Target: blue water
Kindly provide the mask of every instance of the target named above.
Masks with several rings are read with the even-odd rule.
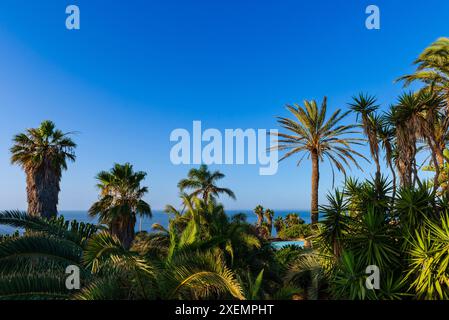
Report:
[[[164,212],[159,210],[154,210],[152,218],[144,218],[142,221],[142,230],[148,232],[152,231],[151,227],[154,223],[158,223],[167,228],[170,216]],[[59,216],[63,215],[66,220],[75,220],[82,222],[97,224],[98,220],[89,216],[86,211],[60,211]],[[274,218],[273,220],[280,216],[284,217],[290,213],[297,213],[306,223],[310,223],[310,213],[303,210],[279,210],[275,212]],[[227,214],[230,216],[240,213],[245,213],[247,216],[247,222],[252,224],[256,224],[257,218],[255,214],[254,214],[252,210],[226,210]],[[16,229],[3,225],[0,225],[0,234],[7,234],[12,232]],[[140,231],[139,230],[140,221],[138,216],[136,224],[136,231]],[[275,236],[275,231],[273,227],[273,232]]]
[[[280,241],[278,242],[272,242],[271,245],[276,249],[280,249],[286,246],[290,245],[294,245],[302,247],[304,246],[304,241]]]

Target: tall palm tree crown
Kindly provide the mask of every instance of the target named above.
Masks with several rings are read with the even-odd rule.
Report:
[[[109,231],[121,241],[125,248],[129,247],[134,239],[135,235],[134,229],[137,215],[147,216],[151,217],[152,213],[150,205],[141,198],[148,192],[148,188],[140,185],[145,178],[147,173],[140,171],[134,172],[132,164],[126,163],[124,164],[115,164],[113,168],[109,171],[103,171],[98,174],[96,178],[99,182],[97,186],[100,190],[100,199],[91,206],[88,213],[92,216],[98,215],[100,222],[109,225]]]
[[[217,197],[221,194],[225,194],[235,200],[235,194],[230,189],[218,187],[215,183],[225,177],[223,173],[216,171],[213,172],[209,171],[207,165],[201,165],[198,170],[194,168],[190,170],[188,174],[188,178],[182,180],[177,184],[181,191],[188,189],[193,190],[190,196],[197,196],[201,195],[206,204],[208,202],[209,198],[213,198]]]
[[[34,216],[42,216],[48,218],[56,216],[57,214],[58,195],[60,190],[60,182],[63,170],[67,170],[67,160],[71,161],[75,161],[75,155],[74,150],[76,146],[75,142],[69,137],[70,132],[64,133],[56,128],[54,123],[50,121],[43,121],[39,128],[28,128],[26,132],[15,135],[13,139],[13,145],[10,150],[12,164],[19,164],[24,170],[26,175],[27,187],[28,214]]]
[[[297,163],[299,165],[306,156],[311,159],[312,165],[311,219],[313,224],[316,224],[318,220],[318,197],[319,175],[319,163],[327,159],[330,163],[334,173],[334,166],[346,175],[345,166],[349,166],[350,162],[360,169],[361,168],[354,157],[358,156],[366,159],[363,155],[352,149],[352,145],[360,145],[363,139],[347,136],[347,135],[359,133],[355,129],[358,125],[343,125],[339,123],[347,116],[350,111],[342,113],[340,109],[336,110],[326,121],[327,104],[327,100],[325,96],[320,109],[315,100],[309,101],[304,101],[304,106],[296,105],[288,105],[287,110],[291,112],[294,118],[278,117],[278,121],[282,128],[286,129],[290,133],[279,133],[275,134],[279,137],[278,143],[274,148],[285,152],[280,161],[285,159],[294,155],[301,155]]]
[[[412,74],[403,76],[398,79],[398,81],[404,81],[404,85],[407,86],[413,82],[418,81],[422,82],[433,89],[433,90],[441,92],[446,98],[449,103],[449,38],[442,37],[426,48],[414,62],[417,66],[417,70]]]

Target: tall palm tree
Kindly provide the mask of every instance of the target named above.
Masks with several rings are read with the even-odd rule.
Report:
[[[54,123],[50,121],[43,121],[39,128],[28,128],[26,132],[15,135],[13,139],[13,145],[10,150],[12,164],[17,164],[23,168],[26,174],[27,190],[28,214],[32,216],[41,216],[46,218],[55,217],[57,213],[58,198],[62,171],[67,169],[67,160],[71,161],[75,161],[75,155],[74,150],[76,146],[75,142],[69,138],[70,132],[64,133],[56,128]]]
[[[141,215],[151,217],[152,215],[150,205],[141,198],[148,192],[148,187],[141,187],[141,183],[145,178],[147,173],[140,171],[134,172],[132,164],[126,163],[123,165],[117,164],[109,171],[103,171],[98,174],[96,178],[99,182],[97,186],[100,190],[100,199],[91,206],[88,213],[92,216],[99,216],[100,222],[108,225],[110,233],[116,236],[121,242],[125,248],[129,248],[135,236],[136,215]]]
[[[215,198],[221,194],[225,194],[235,200],[235,194],[230,189],[218,187],[215,183],[226,176],[222,172],[216,171],[213,172],[209,171],[207,165],[201,165],[198,170],[194,168],[190,170],[188,174],[188,178],[182,180],[177,184],[181,191],[188,189],[194,189],[190,196],[197,196],[201,195],[206,204],[210,198]]]
[[[356,168],[362,169],[353,156],[358,156],[366,159],[363,155],[352,149],[352,145],[360,145],[363,139],[347,136],[351,134],[356,134],[359,132],[354,130],[358,125],[343,125],[339,123],[347,116],[350,111],[342,113],[340,109],[336,110],[326,121],[327,104],[327,100],[325,96],[320,109],[315,100],[309,101],[304,101],[304,107],[295,104],[294,106],[287,106],[287,110],[291,112],[295,118],[293,119],[282,117],[278,117],[279,125],[291,133],[277,133],[279,138],[278,143],[274,148],[286,152],[280,161],[293,155],[302,154],[298,162],[298,166],[307,155],[312,161],[312,173],[311,218],[312,224],[316,224],[318,220],[318,199],[319,177],[319,163],[327,159],[330,163],[334,173],[334,166],[346,175],[345,166],[349,166],[350,161]]]
[[[359,96],[353,97],[353,102],[349,103],[351,109],[357,114],[358,119],[360,115],[361,124],[364,133],[367,138],[369,144],[371,156],[375,162],[376,168],[376,179],[380,179],[381,171],[379,157],[379,144],[377,132],[377,128],[373,122],[371,117],[375,112],[378,108],[377,101],[374,96],[370,96],[366,94],[360,93]]]
[[[257,219],[257,223],[256,225],[258,228],[261,227],[264,219],[264,209],[261,205],[257,205],[255,209],[254,210],[255,215],[256,213]]]
[[[266,209],[264,214],[267,221],[268,231],[269,236],[271,237],[273,224],[274,211],[270,209]]]
[[[392,106],[388,114],[388,119],[392,126],[396,128],[395,134],[397,151],[396,164],[400,178],[401,186],[411,186],[416,178],[413,180],[413,175],[416,171],[416,161],[415,157],[417,152],[417,138],[421,135],[417,132],[420,128],[417,115],[422,111],[419,101],[414,93],[411,92],[405,93],[400,96],[396,105]]]

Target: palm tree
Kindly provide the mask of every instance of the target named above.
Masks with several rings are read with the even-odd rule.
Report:
[[[100,233],[91,239],[84,253],[84,261],[93,274],[99,277],[99,281],[94,281],[75,295],[76,299],[87,300],[110,299],[129,299],[129,295],[135,299],[181,299],[185,300],[210,299],[215,297],[244,299],[242,288],[233,271],[227,267],[222,255],[218,251],[207,250],[201,251],[194,248],[195,235],[191,233],[192,229],[186,229],[180,237],[174,237],[170,242],[167,256],[160,258],[156,258],[125,249],[116,237],[107,233]]]
[[[387,166],[391,170],[392,182],[392,187],[393,191],[392,196],[392,201],[394,201],[396,192],[396,187],[397,183],[396,178],[396,172],[393,163],[395,143],[394,128],[388,124],[388,120],[386,115],[380,116],[376,114],[371,115],[371,121],[376,128],[376,132],[381,146],[385,153],[385,158]]]
[[[274,211],[270,209],[266,209],[264,214],[267,221],[268,233],[271,238],[273,223]]]
[[[364,133],[369,143],[370,150],[371,156],[375,162],[376,168],[376,179],[380,179],[381,171],[379,157],[379,144],[378,139],[377,128],[373,122],[371,117],[375,112],[378,108],[377,102],[375,97],[367,95],[360,93],[358,97],[353,97],[353,102],[349,104],[351,110],[357,113],[357,119],[360,115],[361,120],[361,124]]]
[[[207,203],[210,198],[218,197],[219,195],[224,193],[233,199],[235,199],[235,194],[230,189],[218,187],[215,183],[226,176],[222,172],[216,171],[213,172],[209,171],[207,165],[201,165],[198,170],[194,168],[190,170],[188,174],[188,178],[181,180],[178,184],[178,186],[182,192],[186,189],[194,189],[190,196],[197,196],[202,195],[203,200]]]
[[[421,114],[426,121],[421,121],[422,130],[425,134],[424,138],[428,144],[435,167],[434,188],[438,188],[439,169],[443,164],[445,158],[443,152],[445,145],[442,138],[447,135],[449,124],[448,116],[449,108],[449,70],[448,66],[449,58],[449,38],[440,38],[426,48],[414,62],[417,68],[413,74],[402,76],[397,81],[404,81],[404,87],[408,86],[412,83],[418,81],[422,82],[425,86],[416,95],[420,97],[425,110],[426,111]]]
[[[419,114],[419,122],[421,137],[427,144],[427,146],[430,151],[431,158],[435,166],[434,187],[435,192],[439,186],[440,168],[443,164],[444,156],[443,152],[444,148],[441,148],[441,142],[437,134],[437,130],[444,128],[443,122],[447,122],[447,116],[441,113],[444,108],[444,100],[441,95],[429,90],[422,90],[417,93],[422,110]]]
[[[279,233],[281,230],[285,228],[285,223],[283,218],[281,217],[277,217],[274,221],[274,226],[277,233]]]
[[[218,297],[243,299],[243,291],[235,270],[246,269],[245,258],[252,257],[252,253],[261,247],[259,239],[251,233],[252,229],[249,225],[239,220],[231,219],[224,211],[223,206],[212,201],[206,203],[200,198],[185,198],[184,199],[186,210],[182,213],[174,209],[175,217],[170,220],[168,230],[160,226],[155,226],[159,233],[157,237],[149,237],[137,246],[133,246],[132,250],[125,250],[116,237],[102,233],[91,240],[84,255],[85,261],[94,274],[101,276],[103,267],[115,269],[113,275],[122,268],[127,277],[121,290],[132,294],[136,299],[204,299]],[[101,288],[93,282],[92,286],[86,288],[80,292],[79,298],[86,299],[94,299]],[[117,279],[111,278],[112,282],[117,283]],[[183,220],[181,225],[178,220]]]
[[[286,227],[290,228],[291,227],[300,224],[304,224],[304,220],[299,217],[297,213],[290,213],[286,215],[285,220]]]
[[[307,155],[312,161],[312,175],[311,214],[311,220],[314,225],[318,222],[318,199],[319,177],[319,163],[324,161],[325,159],[329,160],[333,171],[335,167],[346,175],[345,166],[349,166],[349,161],[361,170],[361,168],[353,156],[358,156],[366,159],[363,155],[352,149],[350,145],[360,145],[363,139],[345,136],[349,134],[355,134],[359,132],[353,130],[358,125],[343,125],[339,123],[347,116],[350,111],[342,113],[340,109],[334,112],[331,117],[326,120],[327,100],[325,96],[320,109],[315,100],[309,101],[304,101],[304,107],[297,105],[291,106],[287,106],[287,110],[293,114],[296,119],[291,119],[283,117],[278,118],[279,125],[291,133],[278,133],[278,144],[274,148],[286,152],[280,161],[293,155],[302,154],[298,162],[298,166]]]
[[[411,186],[416,178],[412,180],[413,175],[416,171],[416,162],[415,158],[417,151],[417,138],[419,135],[418,131],[420,127],[417,118],[417,114],[422,111],[422,110],[416,95],[410,92],[402,94],[398,99],[397,104],[391,107],[388,116],[389,121],[396,130],[395,134],[397,151],[396,165],[398,169],[401,185],[402,186]]]
[[[404,86],[408,86],[413,82],[418,81],[423,82],[426,86],[434,91],[440,92],[446,98],[447,106],[449,108],[449,69],[448,65],[449,59],[449,38],[443,37],[433,43],[423,51],[414,63],[417,65],[417,70],[412,74],[403,76],[398,79],[398,81],[404,81]]]
[[[320,240],[324,243],[333,254],[336,259],[340,258],[343,248],[343,242],[349,227],[348,206],[348,200],[344,198],[344,194],[337,189],[334,194],[329,193],[327,197],[329,205],[320,207],[324,214],[323,228],[319,235]]]
[[[234,272],[226,266],[223,255],[215,250],[199,250],[194,246],[195,236],[187,229],[178,237],[172,234],[172,240],[167,242],[169,247],[161,258],[153,254],[144,254],[126,249],[118,238],[106,232],[97,233],[96,225],[65,221],[63,217],[49,220],[15,211],[0,212],[0,224],[34,231],[24,236],[12,236],[0,242],[0,299],[38,300],[45,299],[119,300],[130,299],[203,299],[219,296],[244,299],[242,288]],[[80,291],[69,290],[66,286],[67,275],[65,271],[68,265],[75,265],[79,267],[82,287]],[[160,244],[150,249],[160,251]],[[242,237],[243,233],[236,230],[235,235]]]
[[[255,209],[254,210],[255,215],[256,213],[257,219],[257,225],[256,223],[257,228],[260,228],[262,226],[264,218],[264,209],[261,205],[257,205]]]
[[[32,216],[41,216],[47,218],[56,216],[62,171],[67,169],[67,160],[74,161],[76,144],[68,137],[71,133],[64,133],[56,128],[54,123],[50,121],[43,121],[39,128],[28,128],[26,132],[15,135],[13,139],[14,143],[10,150],[12,164],[17,164],[22,167],[26,174],[27,190],[28,214]]]
[[[441,143],[440,138],[436,133],[438,127],[445,127],[441,122],[443,120],[440,113],[442,106],[441,97],[432,92],[422,90],[415,93],[411,92],[405,93],[400,96],[396,105],[392,107],[388,116],[390,123],[394,125],[396,129],[396,142],[398,154],[397,161],[397,165],[399,172],[402,186],[411,186],[415,180],[418,180],[415,157],[418,150],[417,144],[421,140],[426,143],[436,170],[434,181],[434,188],[438,187],[439,168],[440,164],[438,159],[444,160],[443,151],[440,147]]]
[[[91,206],[88,213],[92,216],[99,216],[100,222],[108,225],[110,233],[116,236],[121,242],[125,248],[129,248],[135,236],[135,231],[136,215],[141,215],[151,217],[152,215],[150,205],[141,198],[148,192],[148,187],[141,187],[141,183],[145,178],[147,173],[140,171],[134,172],[132,164],[126,163],[123,165],[117,164],[109,171],[103,171],[98,174],[96,178],[99,182],[97,186],[100,190],[100,199]]]

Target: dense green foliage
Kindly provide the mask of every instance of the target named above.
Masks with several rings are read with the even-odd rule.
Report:
[[[3,285],[0,292],[0,298],[63,299],[221,299],[289,298],[301,293],[301,289],[285,281],[281,275],[288,266],[288,259],[278,260],[276,253],[266,241],[258,236],[255,227],[245,222],[244,216],[229,218],[225,213],[222,206],[212,201],[205,202],[201,199],[184,197],[184,203],[187,208],[183,214],[172,216],[168,231],[158,225],[153,226],[159,231],[152,233],[140,233],[130,249],[126,249],[117,237],[106,230],[97,230],[96,226],[64,221],[62,217],[54,221],[30,216],[20,212],[4,212],[0,214],[0,223],[28,229],[24,235],[5,238],[0,242],[0,259]],[[71,264],[80,267],[82,278],[80,291],[71,292],[65,288],[65,268]]]
[[[391,197],[392,191],[385,179],[376,182],[369,181],[362,183],[349,181],[342,192],[337,190],[334,195],[329,195],[329,205],[322,207],[325,216],[316,242],[319,246],[318,252],[324,258],[321,265],[326,275],[332,297],[348,299],[390,299],[407,298],[446,299],[449,292],[447,278],[449,274],[448,263],[448,248],[449,231],[448,216],[449,208],[447,200],[436,196],[428,185],[424,184],[418,187],[407,187],[399,190],[395,199]],[[368,290],[365,283],[367,277],[366,268],[372,264],[380,268],[380,290]]]
[[[309,237],[312,233],[311,225],[305,224],[304,220],[301,219],[298,214],[294,213],[290,213],[284,218],[280,217],[276,218],[275,222],[275,226],[277,233],[277,237],[284,240],[288,240],[303,239]]]
[[[449,299],[449,194],[448,190],[449,134],[449,38],[440,38],[416,59],[416,73],[399,78],[406,85],[417,81],[423,85],[418,91],[403,93],[384,113],[373,96],[362,93],[354,97],[347,112],[336,111],[326,119],[327,102],[325,98],[320,109],[315,101],[287,107],[295,119],[280,117],[278,122],[289,133],[280,133],[277,149],[286,152],[282,159],[295,155],[310,155],[312,167],[311,225],[305,224],[296,213],[277,218],[274,211],[258,205],[254,210],[258,221],[253,225],[248,223],[244,214],[229,216],[217,199],[221,193],[236,198],[232,190],[217,186],[217,181],[225,177],[220,171],[211,172],[205,165],[190,170],[187,178],[180,181],[181,209],[168,204],[166,211],[170,216],[168,227],[155,222],[152,232],[134,232],[137,215],[151,216],[150,205],[142,199],[149,189],[141,185],[146,175],[127,163],[99,173],[97,177],[100,196],[88,212],[99,217],[99,225],[80,223],[55,216],[62,170],[66,168],[66,160],[75,160],[75,143],[48,121],[37,128],[15,136],[12,150],[12,162],[22,165],[27,175],[28,212],[10,211],[0,212],[0,224],[18,229],[14,234],[0,236],[0,299],[360,299]],[[326,160],[342,172],[349,166],[360,167],[354,156],[365,157],[354,148],[365,140],[376,169],[372,178],[363,181],[346,177],[344,185],[328,194],[326,203],[318,207],[319,163]],[[305,238],[310,246],[288,246],[277,250],[271,245],[273,227],[281,239]],[[66,285],[68,266],[77,266],[80,272],[80,290],[69,290]],[[351,111],[357,115],[357,124],[345,125],[340,123]],[[378,270],[379,287],[368,280],[372,270]],[[417,163],[418,153],[427,155],[424,168]],[[383,159],[389,176],[382,172]],[[356,136],[359,127],[364,138]]]

